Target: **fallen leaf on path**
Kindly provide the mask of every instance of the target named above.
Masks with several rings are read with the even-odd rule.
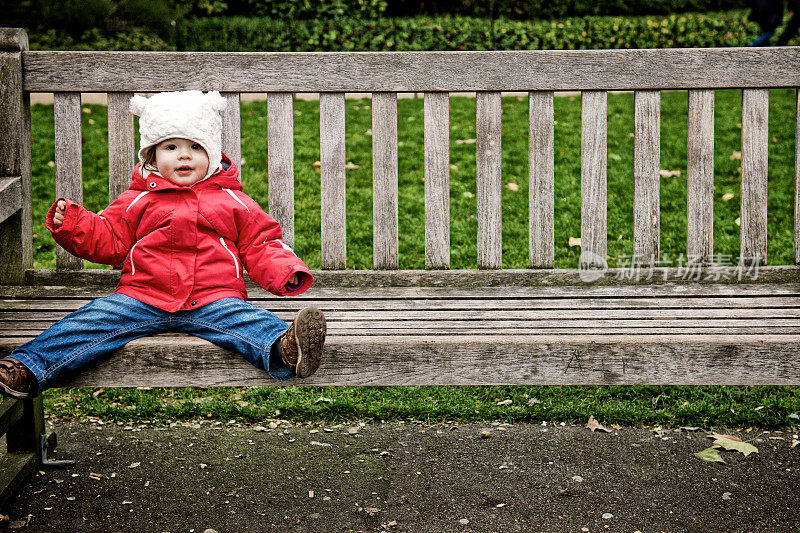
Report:
[[[700,452],[696,452],[694,455],[699,458],[705,461],[710,462],[718,462],[725,463],[725,462],[720,455],[717,449],[713,447],[704,450]]]
[[[733,450],[741,452],[746,457],[753,453],[758,453],[757,447],[742,441],[738,437],[727,435],[712,434],[710,438],[715,438],[714,442],[714,446],[719,446],[727,450]]]
[[[590,429],[593,432],[598,430],[609,433],[612,431],[605,427],[596,420],[593,415],[592,415],[586,425],[586,428]]]
[[[139,467],[141,463],[139,462],[134,462],[129,465],[129,468],[135,468]]]

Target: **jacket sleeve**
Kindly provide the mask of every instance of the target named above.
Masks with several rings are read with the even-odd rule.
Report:
[[[313,284],[313,278],[308,267],[304,263],[282,239],[282,231],[277,221],[259,209],[252,209],[247,223],[239,231],[238,246],[241,260],[251,279],[266,290],[279,296],[297,295],[306,291]],[[287,285],[292,274],[297,274],[299,284],[291,286]]]
[[[51,232],[56,242],[73,255],[97,263],[117,265],[123,261],[134,241],[135,232],[129,220],[125,220],[126,207],[131,201],[125,193],[98,215],[85,209],[84,207],[60,197],[50,208],[46,217],[46,226]],[[53,220],[57,204],[61,199],[66,202],[63,225],[55,226]]]

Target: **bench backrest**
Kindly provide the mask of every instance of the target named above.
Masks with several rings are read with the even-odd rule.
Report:
[[[710,264],[713,253],[713,202],[714,88],[743,88],[742,130],[741,255],[744,263],[764,263],[767,250],[767,171],[769,87],[800,87],[800,48],[565,51],[340,53],[27,52],[27,38],[21,30],[0,31],[2,80],[0,114],[1,220],[22,208],[20,257],[2,267],[0,283],[13,283],[30,264],[30,208],[30,120],[26,102],[31,92],[54,92],[56,193],[81,202],[81,91],[108,94],[109,168],[109,201],[126,188],[134,155],[134,122],[127,103],[134,93],[182,89],[220,90],[230,103],[224,115],[223,149],[237,164],[241,156],[240,93],[267,92],[269,212],[281,223],[290,246],[294,241],[293,96],[294,92],[320,92],[321,232],[321,266],[325,270],[346,268],[345,135],[345,92],[372,93],[374,270],[398,270],[398,196],[397,93],[424,93],[425,139],[425,269],[450,268],[449,118],[448,92],[476,92],[477,260],[478,269],[501,269],[501,91],[523,91],[529,94],[529,267],[554,267],[554,91],[582,91],[581,148],[581,267],[597,267],[605,263],[607,244],[607,92],[613,90],[635,90],[634,256],[639,263],[653,263],[660,254],[660,90],[689,90],[687,256],[700,263]],[[81,269],[81,262],[59,248],[58,269]]]

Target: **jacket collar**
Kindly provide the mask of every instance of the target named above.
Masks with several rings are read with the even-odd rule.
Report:
[[[226,188],[236,190],[242,190],[242,186],[239,180],[239,171],[236,165],[222,152],[221,170],[204,180],[198,182],[189,187],[178,185],[164,178],[158,174],[150,172],[145,179],[141,173],[141,163],[137,164],[134,168],[130,189],[146,191],[173,190],[191,189],[196,191],[214,188]]]

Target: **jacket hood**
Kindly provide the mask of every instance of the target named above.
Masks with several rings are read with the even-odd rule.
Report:
[[[237,190],[242,190],[242,186],[239,178],[239,169],[231,160],[228,156],[222,153],[222,157],[221,170],[206,179],[200,181],[188,187],[176,184],[167,179],[162,177],[156,173],[149,173],[145,179],[141,172],[141,163],[135,165],[131,182],[130,189],[146,191],[183,189],[190,188],[197,190],[216,187]]]

